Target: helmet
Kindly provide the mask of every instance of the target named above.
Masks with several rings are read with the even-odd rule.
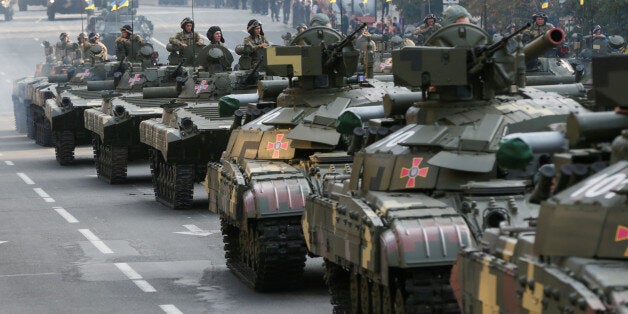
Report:
[[[100,38],[100,35],[97,33],[91,32],[88,36],[90,42],[95,42],[95,40]]]
[[[261,30],[260,35],[264,36],[264,32],[263,31],[261,22],[255,19],[251,19],[247,24],[247,32],[251,35],[253,35],[253,30],[257,27],[259,26]]]
[[[610,35],[608,42],[610,47],[614,49],[618,49],[622,48],[625,44],[625,40],[622,36],[618,35],[612,35],[611,37]]]
[[[217,26],[212,26],[208,29],[207,34],[207,38],[211,41],[209,42],[213,42],[213,36],[215,32],[221,32],[222,34],[221,28]],[[225,36],[221,36],[221,40],[219,40],[223,43],[225,42],[224,37]]]
[[[330,23],[330,19],[329,18],[326,14],[322,13],[317,13],[313,15],[310,21],[310,27],[321,26],[326,26]]]
[[[192,25],[192,33],[194,30],[194,22],[191,18],[187,17],[186,17],[181,21],[180,25],[181,29],[185,30],[185,25],[189,23],[193,24]]]
[[[435,15],[430,13],[431,14],[426,15],[423,21],[427,24],[427,20],[430,19],[434,19],[432,20],[436,21],[436,17]]]
[[[543,18],[546,23],[547,21],[548,16],[544,13],[540,12],[536,12],[536,13],[532,15],[533,22],[534,21],[539,17]]]
[[[68,34],[66,32],[62,32],[59,36],[59,39],[62,40],[63,40],[63,39],[68,37]]]
[[[470,19],[471,19],[471,16],[469,12],[463,7],[459,5],[452,5],[447,8],[443,13],[444,24],[448,25],[450,24],[454,24],[457,19],[462,17],[466,17]]]
[[[592,34],[598,31],[602,32],[601,31],[601,29],[602,29],[600,25],[596,25],[592,27],[591,32]]]
[[[308,28],[307,25],[306,25],[303,23],[300,24],[295,28],[298,32],[301,29],[306,30]]]
[[[82,39],[87,39],[88,37],[86,33],[83,32],[81,33],[77,36],[77,40],[80,41]]]
[[[119,30],[126,32],[130,34],[133,34],[133,28],[129,25],[125,25]]]
[[[515,29],[517,28],[516,24],[512,23],[510,24],[506,27],[507,32],[508,31],[512,30],[510,29]]]

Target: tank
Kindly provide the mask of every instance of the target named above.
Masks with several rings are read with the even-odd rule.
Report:
[[[135,10],[130,7],[125,7],[129,9],[123,9],[112,11],[102,10],[99,15],[91,16],[88,21],[87,28],[87,32],[99,33],[101,35],[100,40],[107,48],[107,49],[112,55],[115,51],[116,47],[115,40],[121,35],[120,28],[124,25],[132,25],[134,33],[138,35],[148,42],[150,42],[153,34],[154,26],[152,22],[144,16],[135,14],[130,10]]]
[[[345,152],[348,142],[334,128],[338,115],[346,108],[379,106],[385,93],[408,92],[407,88],[395,88],[392,83],[375,80],[357,80],[353,77],[357,68],[359,53],[351,44],[354,34],[346,37],[332,29],[324,27],[312,27],[297,36],[292,43],[305,42],[305,46],[267,47],[265,59],[267,73],[288,78],[290,84],[277,98],[277,107],[258,119],[244,120],[243,125],[232,132],[227,146],[220,160],[208,163],[206,183],[210,211],[220,214],[227,266],[250,287],[262,291],[291,289],[300,285],[306,258],[305,242],[301,228],[301,219],[307,194],[320,192],[319,179],[329,175],[340,175],[349,170],[353,158]],[[257,92],[261,95],[267,93],[260,88]]]
[[[234,117],[240,117],[246,113],[249,118],[262,115],[264,103],[259,103],[255,85],[260,77],[255,69],[248,71],[215,72],[203,71],[188,77],[177,86],[180,90],[179,96],[163,106],[163,113],[161,118],[145,120],[140,123],[140,141],[150,147],[150,163],[156,200],[172,209],[184,209],[192,206],[193,198],[193,184],[204,180],[207,162],[219,160],[220,155],[225,148],[234,122]],[[228,50],[209,45],[200,52],[200,56],[210,56],[217,52],[212,49],[218,48],[223,53],[231,55]],[[207,62],[208,58],[200,57],[198,65],[207,70],[216,69],[213,62]],[[267,105],[272,106],[274,101]],[[249,102],[254,104],[249,107]]]
[[[353,134],[354,163],[348,175],[327,178],[323,183],[323,193],[307,196],[302,223],[308,253],[324,258],[328,285],[335,310],[341,312],[451,313],[459,311],[449,281],[451,267],[460,248],[474,246],[486,229],[507,222],[514,226],[528,226],[528,220],[537,217],[539,205],[527,200],[534,187],[529,182],[537,169],[525,169],[530,160],[541,160],[541,151],[521,151],[511,142],[509,155],[522,158],[514,163],[499,163],[497,147],[504,136],[523,131],[545,131],[548,125],[565,121],[569,114],[586,111],[579,103],[556,93],[525,86],[525,50],[521,45],[515,55],[509,54],[505,47],[508,39],[489,45],[488,35],[479,27],[469,24],[454,24],[442,28],[428,39],[427,46],[403,48],[392,52],[394,80],[397,84],[421,88],[419,93],[386,96],[381,113],[370,116],[358,113],[349,115],[369,119],[393,118],[405,121],[405,127],[373,143],[361,122],[351,131],[350,123],[337,131]],[[546,35],[536,43],[539,52],[552,46]],[[560,136],[553,145],[549,137],[541,137],[549,147],[566,145]]]
[[[185,77],[190,69],[186,69],[180,66],[164,66],[135,71],[126,71],[116,87],[116,91],[103,96],[102,106],[85,110],[84,115],[84,127],[91,132],[97,177],[110,184],[121,183],[126,180],[128,162],[134,160],[148,160],[148,146],[139,141],[139,126],[140,122],[148,119],[161,117],[163,112],[161,105],[178,96],[177,90],[169,87],[175,86],[177,81]]]

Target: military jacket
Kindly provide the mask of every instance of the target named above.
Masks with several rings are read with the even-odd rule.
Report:
[[[535,22],[532,26],[525,31],[523,32],[529,36],[530,40],[532,40],[544,34],[549,30],[555,27],[554,26],[554,25],[550,23],[545,23],[547,24],[539,26]]]
[[[200,41],[204,45],[204,41],[200,36],[198,32],[194,32],[188,33],[182,31],[178,33],[174,36],[169,39],[169,42],[175,44],[181,45],[182,44],[186,44],[187,46],[191,46]]]

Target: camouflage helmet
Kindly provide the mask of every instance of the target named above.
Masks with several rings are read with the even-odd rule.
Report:
[[[185,25],[189,23],[192,24],[192,33],[194,30],[195,24],[193,20],[191,18],[187,17],[186,17],[181,21],[180,26],[182,30],[185,30]]]
[[[223,35],[220,27],[218,26],[211,26],[208,30],[206,36],[207,34],[207,38],[211,41],[209,42],[213,43],[213,37],[216,32],[221,32],[221,37],[220,42],[224,43],[225,42],[224,35]]]
[[[591,34],[593,34],[598,31],[602,32],[601,31],[602,29],[600,25],[596,25],[592,27],[591,30]]]
[[[540,17],[544,19],[544,25],[547,21],[547,17],[548,18],[547,14],[541,12],[537,12],[533,14],[532,17],[533,22],[536,21],[537,18]]]
[[[436,23],[436,16],[434,14],[430,13],[431,14],[426,15],[423,21],[426,25],[428,21],[430,19],[433,19]]]
[[[59,39],[62,40],[65,38],[68,38],[68,34],[69,33],[63,32],[59,35]]]
[[[264,36],[263,28],[262,27],[262,23],[255,19],[251,19],[247,24],[247,31],[252,37],[253,35],[253,30],[257,27],[259,26],[260,28],[260,35]]]
[[[77,37],[77,41],[80,41],[81,39],[86,40],[88,39],[88,37],[86,33],[85,32],[81,32]]]
[[[120,30],[124,32],[126,32],[130,34],[133,34],[133,28],[129,25],[128,24],[123,26],[122,26]]]
[[[100,35],[97,33],[91,32],[88,36],[90,42],[95,42],[95,40],[100,38]]]
[[[302,30],[304,31],[308,28],[306,24],[305,23],[301,23],[295,28],[298,32],[300,29],[304,29]]]
[[[462,17],[466,17],[470,19],[471,19],[471,16],[469,12],[463,7],[459,5],[452,5],[447,8],[443,13],[443,21],[445,25],[454,24],[456,20]]]
[[[313,15],[310,21],[310,27],[322,26],[326,26],[330,23],[330,19],[329,18],[326,14],[322,13],[317,13]]]

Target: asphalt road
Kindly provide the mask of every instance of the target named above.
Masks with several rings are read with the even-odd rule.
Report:
[[[81,30],[81,15],[58,15],[54,23],[47,20],[44,7],[31,6],[27,12],[19,12],[16,5],[14,20],[10,22],[0,21],[0,313],[313,313],[331,313],[327,288],[323,285],[321,259],[309,259],[302,289],[283,293],[259,294],[242,284],[226,267],[218,217],[208,211],[206,193],[202,185],[196,186],[193,210],[175,211],[158,204],[154,199],[148,165],[143,163],[130,164],[128,184],[114,186],[106,184],[96,178],[90,147],[78,148],[76,165],[61,168],[55,160],[53,149],[40,147],[24,135],[14,131],[11,97],[11,82],[16,78],[33,75],[36,63],[43,61],[42,40],[56,42],[61,31],[69,32],[74,38]],[[230,50],[241,42],[245,35],[244,29],[249,18],[259,18],[264,25],[264,30],[272,42],[281,43],[280,36],[290,29],[282,24],[270,22],[270,16],[254,16],[243,10],[195,8],[193,14],[190,8],[162,7],[145,4],[137,12],[146,16],[155,24],[154,42],[163,62],[167,55],[163,44],[179,29],[179,21],[184,17],[193,15],[199,32],[204,34],[211,25],[221,25]]]

